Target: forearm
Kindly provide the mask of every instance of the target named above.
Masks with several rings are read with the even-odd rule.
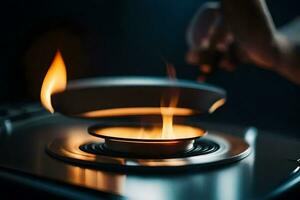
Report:
[[[268,67],[293,82],[300,85],[300,19],[296,20],[290,24],[277,31],[264,0],[222,0],[222,6],[225,18],[229,23],[227,24],[234,33],[237,41],[245,50],[248,57],[257,64],[263,66]]]

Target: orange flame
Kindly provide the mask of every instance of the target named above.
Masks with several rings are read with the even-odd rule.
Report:
[[[40,99],[42,104],[46,109],[52,113],[54,112],[51,101],[51,95],[56,92],[60,92],[65,90],[67,85],[67,76],[65,64],[61,55],[60,51],[57,51],[55,56],[49,69],[45,77],[41,88]]]
[[[112,117],[117,116],[125,116],[146,115],[158,115],[163,113],[167,114],[168,113],[172,113],[173,115],[184,116],[192,115],[192,114],[196,112],[191,109],[187,108],[181,108],[161,107],[132,107],[128,108],[116,108],[108,109],[96,110],[83,113],[78,116],[89,118]]]
[[[175,110],[179,100],[179,91],[175,89],[176,90],[171,91],[171,99],[168,107],[166,107],[163,105],[164,101],[164,99],[162,99],[161,104],[161,109],[162,121],[163,125],[162,126],[161,137],[164,139],[168,138],[172,138],[174,135],[173,119],[174,113]],[[170,79],[176,81],[176,72],[175,68],[172,64],[167,62],[166,64],[167,74],[169,78]]]

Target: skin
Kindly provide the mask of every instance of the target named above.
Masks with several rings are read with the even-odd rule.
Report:
[[[268,9],[264,0],[249,0],[245,1],[237,0],[222,0],[221,4],[215,3],[208,3],[202,6],[195,16],[190,25],[187,32],[187,40],[190,50],[187,55],[187,61],[191,64],[199,66],[203,74],[207,74],[212,70],[207,70],[208,67],[212,68],[219,66],[224,69],[232,70],[237,63],[252,63],[259,67],[271,70],[281,75],[296,84],[300,84],[300,18],[297,18],[292,22],[285,26],[280,28],[276,28]],[[214,62],[217,58],[219,63]]]

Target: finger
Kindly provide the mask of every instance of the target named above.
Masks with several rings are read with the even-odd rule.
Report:
[[[190,48],[195,49],[202,45],[205,45],[205,42],[208,41],[211,29],[212,29],[215,24],[216,20],[220,14],[219,11],[219,4],[217,3],[213,3],[209,2],[211,3],[207,3],[201,7],[199,11],[196,14],[190,24],[187,30],[187,42]]]
[[[202,40],[199,40],[200,44],[197,48],[192,49],[191,53],[189,53],[187,57],[187,61],[192,64],[207,64],[213,67],[214,68],[218,67],[219,63],[220,62],[222,58],[221,54],[226,54],[226,51],[228,51],[228,47],[232,41],[232,37],[228,37],[231,35],[225,25],[221,16],[217,16],[213,19],[215,20],[213,26],[211,26],[209,30],[207,30],[205,37],[203,36]],[[206,66],[202,71],[206,71]],[[210,70],[208,71],[212,71],[214,70]]]
[[[214,28],[211,32],[210,37],[209,48],[214,49],[225,52],[227,49],[228,45],[229,45],[233,42],[232,35],[229,31],[227,27],[224,22],[223,18],[220,15],[216,20]]]

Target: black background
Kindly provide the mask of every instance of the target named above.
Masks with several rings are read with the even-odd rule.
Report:
[[[195,80],[198,74],[198,68],[186,65],[185,58],[187,48],[185,40],[185,32],[189,22],[196,11],[206,1],[198,0],[181,1],[177,0],[89,0],[80,1],[56,0],[46,1],[36,0],[18,1],[13,0],[9,1],[2,1],[0,5],[0,46],[0,92],[0,104],[28,101],[38,101],[40,87],[44,76],[56,50],[61,50],[68,68],[68,79],[74,79],[85,77],[119,75],[123,76],[132,75],[165,76],[166,72],[164,63],[160,57],[164,57],[175,65],[178,78]],[[228,93],[228,103],[213,115],[209,116],[206,120],[245,125],[252,125],[266,129],[297,134],[300,127],[299,114],[300,87],[271,72],[251,66],[239,66],[236,71],[230,73],[220,71],[208,79],[209,83],[215,84],[226,89]],[[277,26],[281,26],[298,15],[300,11],[300,3],[296,0],[273,0],[268,2],[271,11]]]

